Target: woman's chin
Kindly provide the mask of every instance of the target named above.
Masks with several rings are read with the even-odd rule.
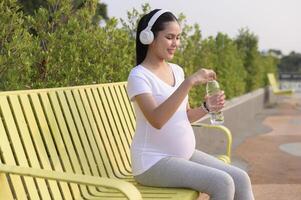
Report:
[[[170,54],[166,56],[166,60],[170,60],[173,59],[174,55],[175,54]]]

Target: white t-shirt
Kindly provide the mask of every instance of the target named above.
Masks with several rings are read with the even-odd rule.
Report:
[[[131,157],[133,174],[138,175],[143,173],[161,159],[168,156],[179,157],[189,159],[192,155],[195,149],[195,137],[190,123],[188,119],[186,110],[188,101],[188,95],[183,101],[176,112],[173,115],[164,125],[161,129],[154,128],[147,120],[144,116],[138,105],[133,98],[137,95],[144,93],[151,93],[155,100],[157,101],[158,105],[165,101],[180,85],[184,79],[184,73],[182,68],[174,64],[169,64],[173,72],[175,80],[175,86],[170,86],[149,70],[141,65],[134,67],[129,74],[127,88],[129,98],[133,101],[134,110],[136,115],[136,129],[131,146]]]

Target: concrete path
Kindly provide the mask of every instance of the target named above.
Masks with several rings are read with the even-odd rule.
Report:
[[[263,110],[256,116],[258,124],[251,128],[250,132],[257,128],[259,130],[265,130],[264,132],[253,135],[249,133],[250,137],[246,138],[234,151],[234,157],[239,160],[244,164],[251,178],[254,194],[256,200],[269,200],[273,199],[278,200],[301,200],[301,94],[296,94],[291,97],[281,98],[277,99],[277,104]],[[262,129],[262,127],[266,127],[266,129]]]

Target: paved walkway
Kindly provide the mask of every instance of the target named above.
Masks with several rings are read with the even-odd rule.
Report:
[[[256,200],[301,200],[301,94],[296,94],[291,97],[281,98],[277,98],[277,105],[265,109],[255,117],[258,119],[258,130],[263,130],[262,126],[266,127],[265,132],[249,137],[236,148],[233,155],[246,163],[247,170],[250,175]],[[254,131],[253,127],[250,131]]]

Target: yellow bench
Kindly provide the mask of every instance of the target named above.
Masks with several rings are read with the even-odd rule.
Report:
[[[134,180],[131,173],[130,152],[130,145],[135,127],[135,118],[132,106],[126,94],[126,82],[61,88],[20,91],[0,92],[0,199],[7,200],[17,199],[22,200],[30,199],[34,200],[87,199],[112,199],[116,200],[129,199],[133,200],[148,199],[177,199],[181,200],[195,199],[198,195],[197,191],[177,188],[161,188],[147,187],[137,184]],[[232,140],[230,131],[226,127],[220,126],[211,126],[225,131],[228,139],[227,154],[219,157],[226,162],[230,163],[231,145]]]
[[[274,74],[273,73],[269,73],[267,74],[269,82],[272,88],[273,93],[276,95],[291,95],[293,92],[293,90],[289,89],[283,90],[279,88],[279,84],[276,79]]]

